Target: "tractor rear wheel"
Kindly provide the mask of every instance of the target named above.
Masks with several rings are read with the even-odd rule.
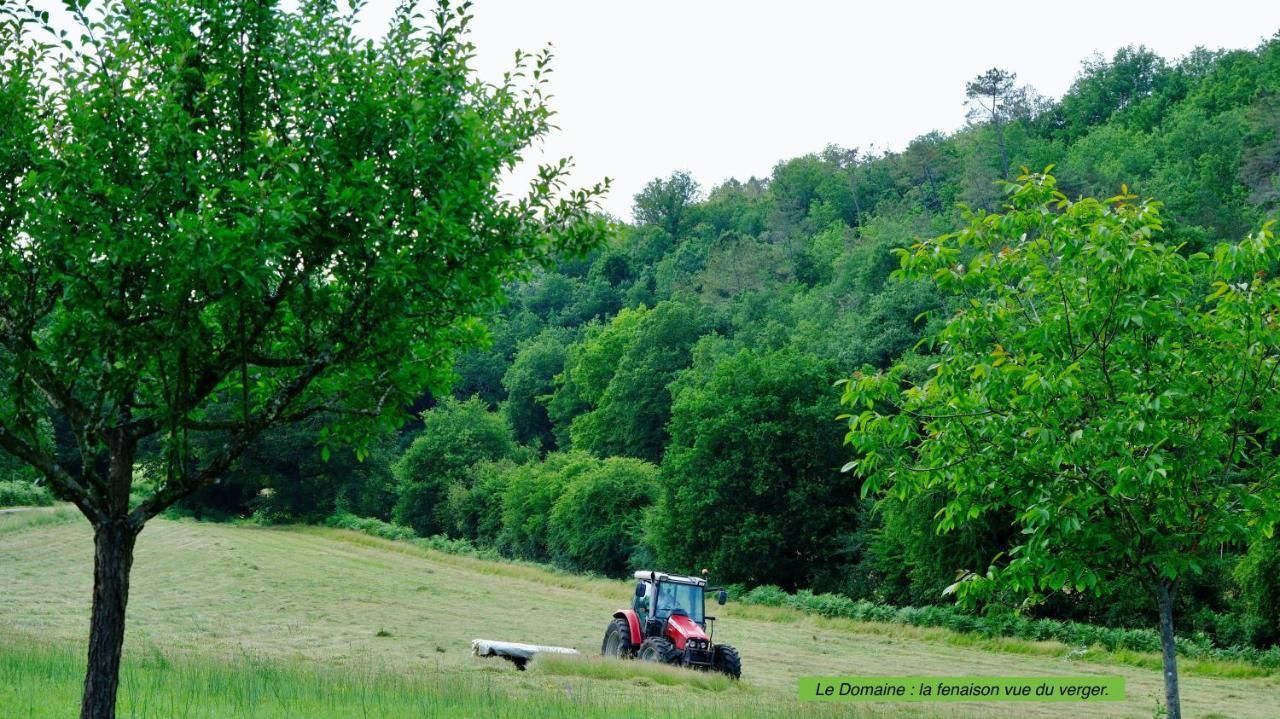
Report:
[[[624,618],[616,618],[607,626],[602,643],[602,656],[626,659],[632,658],[635,654],[637,648],[630,642],[630,629],[628,621]]]
[[[637,653],[637,658],[644,661],[650,661],[669,664],[678,662],[681,658],[682,654],[667,637],[651,637],[645,639],[641,644]]]
[[[715,670],[725,674],[735,679],[739,679],[741,675],[741,660],[737,651],[733,646],[723,644],[715,646],[714,658],[713,663]]]

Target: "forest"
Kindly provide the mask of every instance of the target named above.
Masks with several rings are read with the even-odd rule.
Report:
[[[988,70],[955,93],[970,109],[966,126],[922,135],[900,150],[833,146],[777,163],[770,174],[707,186],[681,169],[652,180],[634,199],[633,218],[609,218],[609,241],[585,254],[569,250],[505,283],[505,297],[476,311],[487,340],[456,357],[448,392],[426,392],[411,405],[412,420],[359,446],[335,444],[323,413],[263,433],[219,481],[178,502],[168,514],[210,521],[331,524],[398,536],[434,537],[455,548],[614,577],[648,565],[691,574],[707,567],[736,597],[774,604],[818,597],[842,607],[928,608],[960,624],[1056,621],[1120,631],[1153,627],[1157,609],[1146,589],[1116,577],[1026,595],[1003,587],[953,608],[958,579],[988,572],[1019,529],[1006,512],[986,512],[942,529],[936,521],[950,501],[945,486],[909,493],[869,491],[846,414],[856,379],[891,371],[922,378],[944,349],[937,338],[970,298],[941,291],[928,272],[910,272],[908,247],[964,229],[974,218],[1005,211],[1015,194],[1047,176],[1064,198],[1129,196],[1159,200],[1161,241],[1186,258],[1258,231],[1280,206],[1280,41],[1280,35],[1252,50],[1198,51],[1172,61],[1139,46],[1085,60],[1070,91],[1056,100],[1018,83],[1016,68]],[[1264,650],[1280,642],[1280,536],[1244,542],[1223,538],[1187,576],[1175,598],[1180,641],[1225,649]],[[0,505],[50,503],[56,494],[31,471],[0,452]],[[165,447],[154,439],[140,443],[135,490],[144,495],[164,480]],[[39,430],[73,464],[76,441],[63,420],[53,416]],[[220,398],[234,413],[238,397]],[[213,446],[219,434],[196,438]]]
[[[445,535],[511,556],[615,576],[652,563],[677,571],[711,567],[723,580],[749,588],[768,584],[901,606],[950,603],[943,591],[961,571],[984,571],[1011,531],[996,518],[937,538],[933,523],[938,497],[862,498],[859,478],[840,469],[853,455],[843,442],[837,381],[862,368],[929,362],[928,338],[955,307],[926,282],[890,279],[899,262],[892,250],[960,226],[962,208],[998,210],[1005,198],[1000,181],[1049,166],[1067,196],[1110,196],[1122,190],[1162,200],[1171,244],[1202,250],[1218,239],[1242,237],[1271,214],[1280,200],[1280,45],[1278,38],[1252,51],[1198,51],[1173,63],[1138,46],[1086,61],[1069,93],[1056,102],[1018,84],[1015,72],[992,70],[956,92],[970,106],[970,125],[951,133],[930,132],[896,153],[838,146],[777,163],[771,175],[704,188],[684,171],[654,180],[634,199],[634,222],[620,223],[609,247],[532,274],[509,287],[507,301],[488,317],[489,346],[459,356],[453,396],[421,399],[421,421],[385,438],[362,460],[349,451],[323,457],[313,438],[321,423],[275,432],[259,442],[230,478],[184,503],[184,511],[212,516],[254,516],[266,522],[322,521],[337,511],[394,522],[422,536]],[[1179,596],[1184,621],[1227,645],[1266,646],[1280,639],[1280,540],[1262,540],[1250,546],[1225,546]],[[1122,627],[1152,627],[1154,609],[1145,594],[1119,582],[1095,594],[1052,594],[1031,614]]]

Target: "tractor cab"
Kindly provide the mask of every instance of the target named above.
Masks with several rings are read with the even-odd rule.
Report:
[[[727,645],[716,645],[712,642],[714,617],[706,616],[705,598],[708,590],[705,578],[644,570],[635,572],[636,583],[631,609],[617,611],[602,644],[602,654],[624,658],[634,658],[722,671],[736,678],[741,673],[737,651]],[[724,605],[728,596],[724,589],[712,589],[719,604]]]
[[[639,571],[634,574],[637,580],[633,609],[646,618],[646,624],[650,621],[665,623],[673,616],[685,617],[705,630],[706,626],[705,603],[706,580],[697,577],[674,575],[649,571]]]

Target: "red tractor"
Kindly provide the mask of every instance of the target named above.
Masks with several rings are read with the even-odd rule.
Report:
[[[707,591],[715,592],[719,604],[724,605],[728,596],[724,589],[707,589],[705,579],[650,571],[636,571],[637,582],[632,608],[615,612],[614,619],[607,627],[602,644],[602,655],[626,659],[631,658],[719,671],[735,679],[741,676],[741,661],[737,650],[728,644],[713,644],[714,617],[705,616],[705,596]]]

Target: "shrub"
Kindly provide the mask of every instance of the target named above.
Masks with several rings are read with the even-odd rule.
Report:
[[[488,548],[480,548],[465,539],[452,539],[441,534],[423,538],[417,536],[411,528],[373,518],[359,517],[348,512],[337,512],[325,521],[326,526],[354,531],[393,541],[408,541],[419,547],[450,554],[470,556],[490,560],[497,560],[501,558],[495,550]]]
[[[408,540],[417,537],[411,528],[373,518],[359,517],[347,512],[337,512],[326,521],[327,526],[359,532],[390,540]]]
[[[1161,647],[1159,635],[1156,631],[1148,629],[1131,629],[1124,632],[1120,640],[1120,646],[1134,651],[1153,652],[1160,651]]]
[[[0,481],[0,507],[17,506],[48,506],[54,504],[54,498],[47,487],[22,480]]]
[[[489,560],[500,560],[501,556],[491,548],[484,548],[478,547],[466,539],[452,539],[443,535],[435,535],[430,537],[413,539],[413,543],[419,547],[449,554],[468,556]]]
[[[509,556],[530,560],[546,560],[549,555],[548,527],[552,509],[567,485],[575,476],[596,466],[600,461],[583,452],[553,453],[542,462],[522,465],[511,470],[502,498],[502,527],[497,544],[498,549]]]
[[[855,605],[854,600],[844,596],[830,593],[818,594],[809,593],[805,594],[797,593],[795,599],[801,609],[805,611],[827,617],[852,617]]]
[[[741,597],[741,601],[746,604],[752,604],[768,606],[782,606],[791,598],[784,590],[775,585],[762,585],[754,588]]]

